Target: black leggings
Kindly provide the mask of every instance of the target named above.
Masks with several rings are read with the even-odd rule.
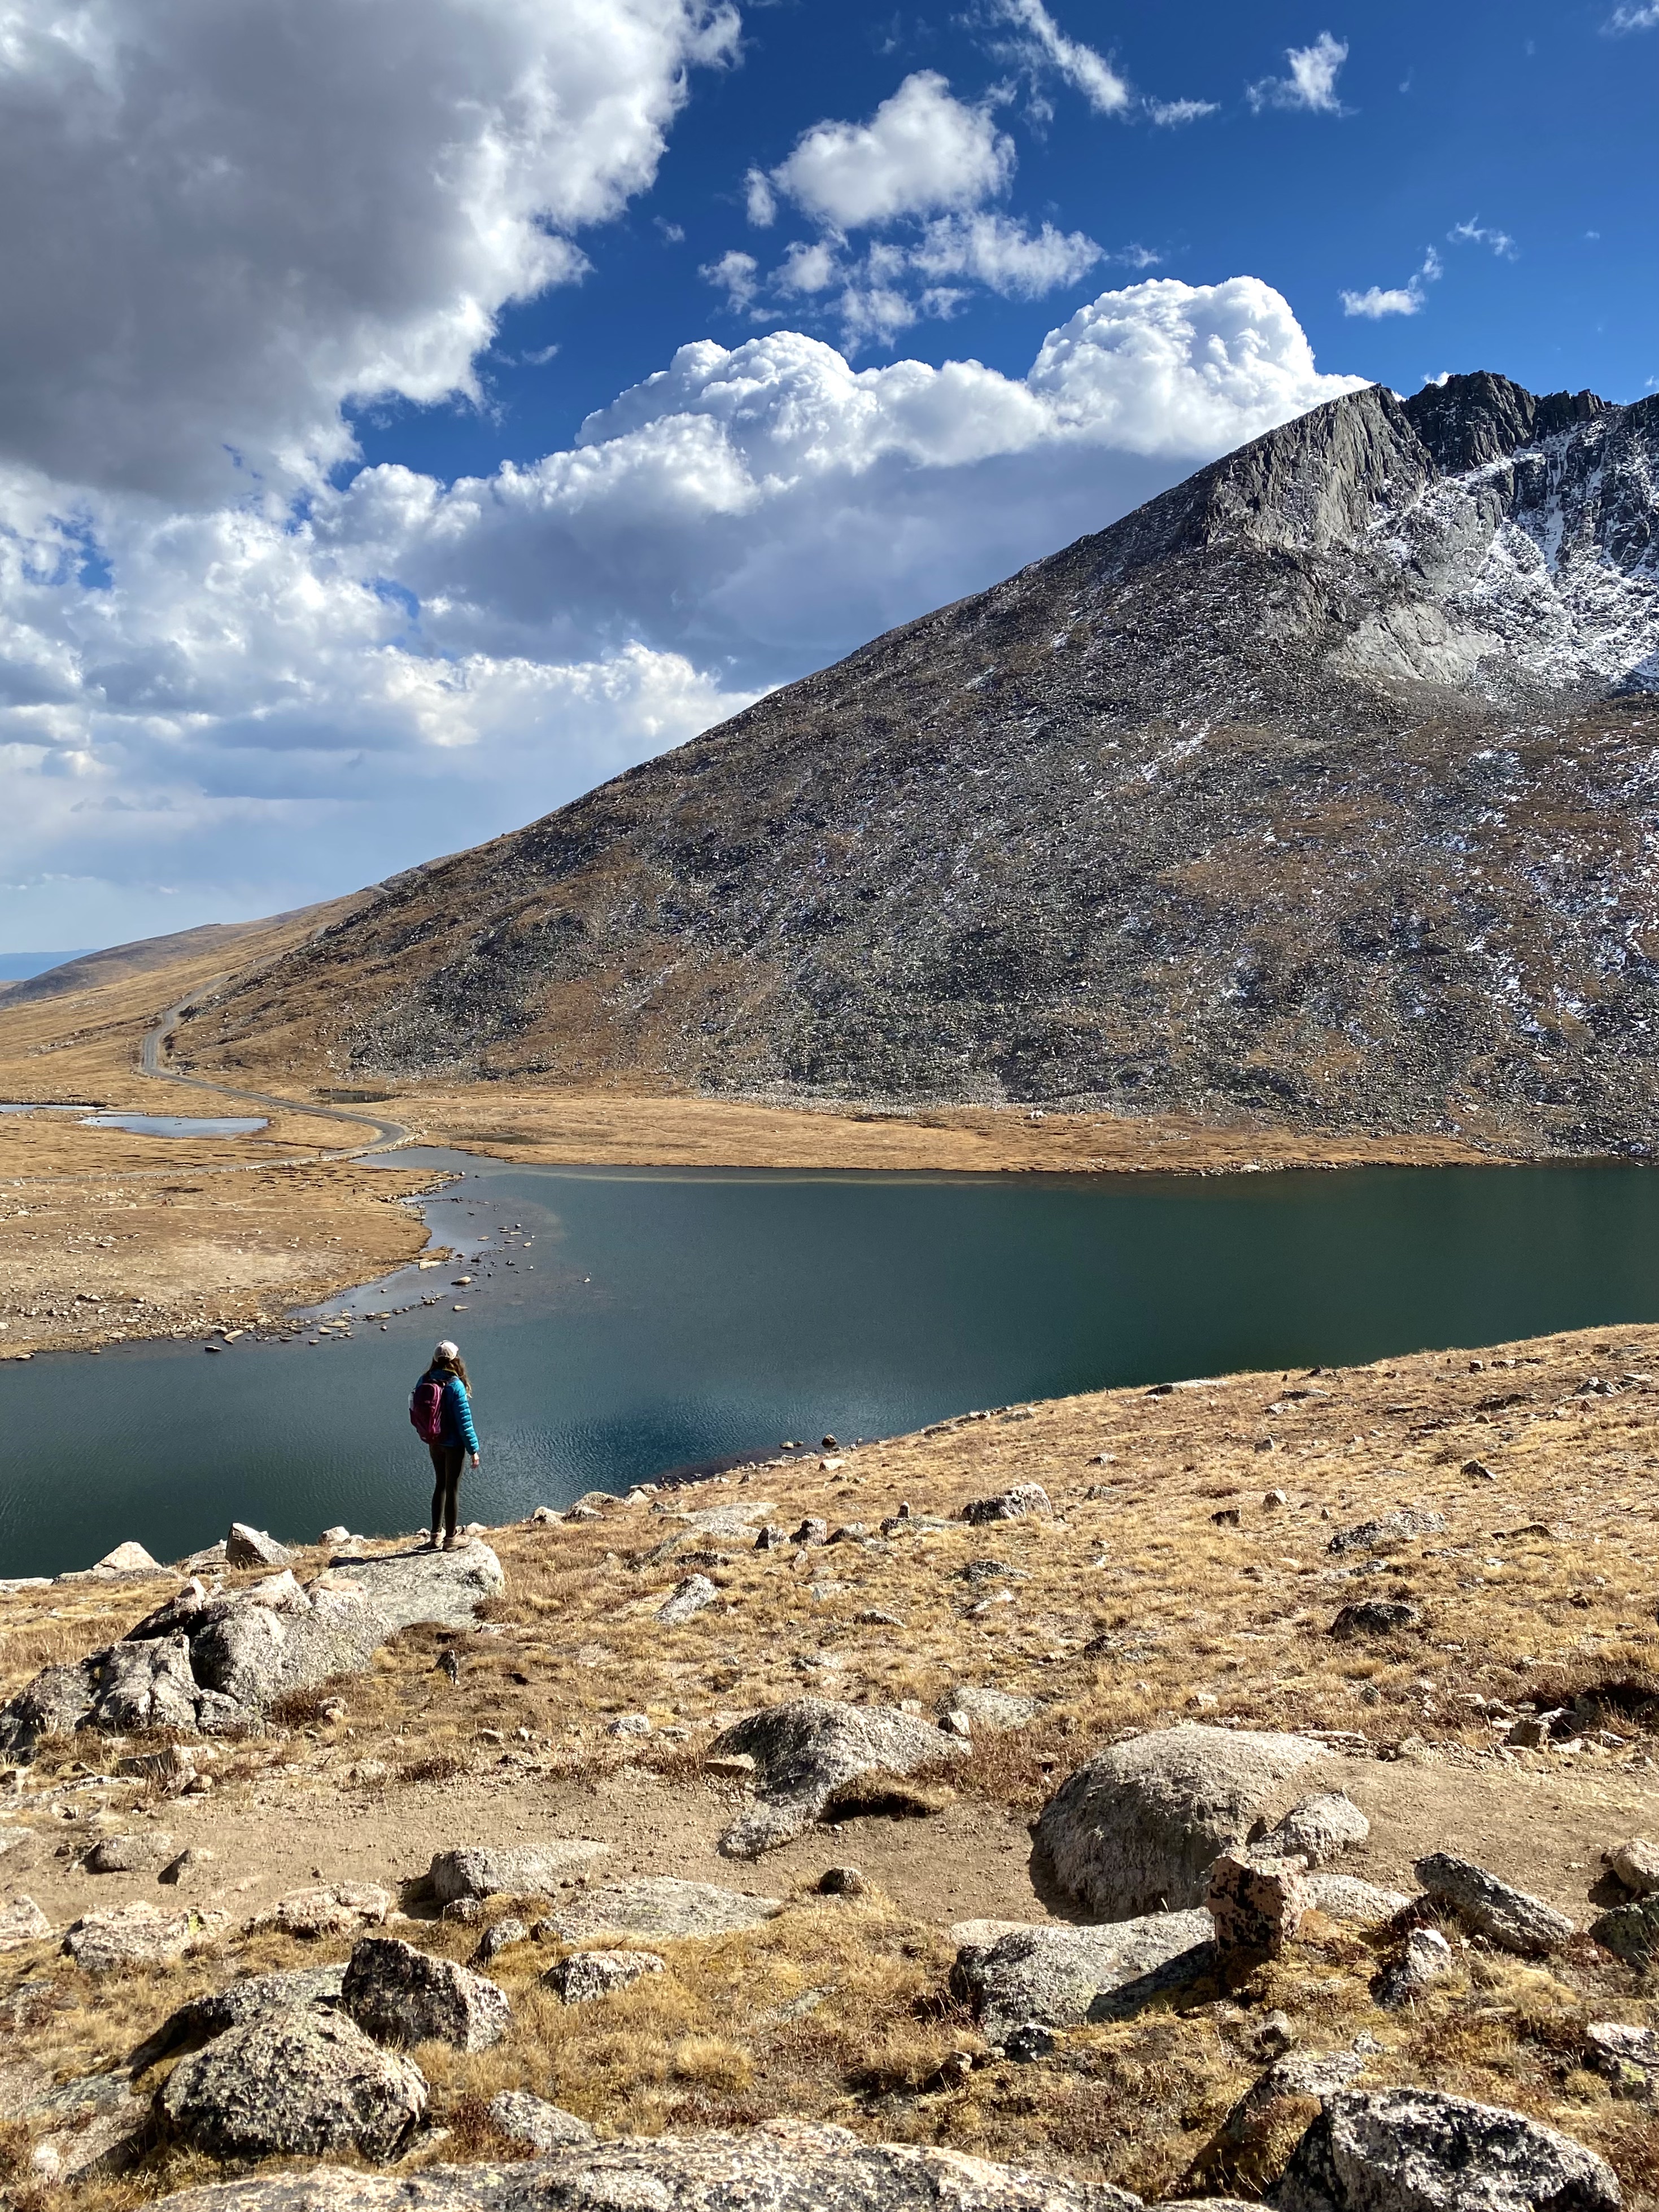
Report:
[[[441,1520],[446,1535],[453,1536],[457,1532],[459,1486],[466,1455],[465,1446],[433,1443],[428,1446],[434,1474],[430,1525],[435,1534]]]

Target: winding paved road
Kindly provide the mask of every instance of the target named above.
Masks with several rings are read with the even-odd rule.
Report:
[[[141,1062],[143,1073],[276,1112],[295,1113],[344,1121],[373,1133],[362,1143],[304,1155],[308,1159],[327,1161],[362,1157],[393,1149],[408,1141],[411,1132],[401,1123],[376,1116],[238,1088],[179,1073],[166,1063],[167,1040],[188,1006],[221,988],[230,977],[222,976],[209,981],[166,1009],[143,1039]],[[270,1166],[277,1163],[264,1161],[249,1165]]]

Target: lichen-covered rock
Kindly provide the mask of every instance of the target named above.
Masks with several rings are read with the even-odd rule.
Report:
[[[1613,2094],[1651,2103],[1659,2096],[1659,2031],[1624,2022],[1590,2023],[1584,2030],[1586,2061],[1611,2082]]]
[[[392,1893],[377,1884],[345,1882],[305,1888],[283,1897],[261,1918],[282,1933],[308,1941],[348,1934],[383,1923],[392,1907]]]
[[[700,1573],[692,1573],[678,1583],[669,1597],[657,1610],[657,1619],[665,1626],[679,1625],[716,1603],[720,1595],[719,1589],[708,1577]]]
[[[1659,1895],[1640,1897],[1601,1914],[1590,1924],[1589,1933],[1595,1942],[1630,1965],[1644,1967],[1659,1951]]]
[[[424,2167],[405,2178],[325,2168],[305,2173],[250,2177],[163,2199],[168,2212],[599,2212],[599,2207],[646,2212],[1139,2212],[1140,2200],[1113,2185],[995,2164],[930,2146],[870,2143],[836,2126],[775,2120],[742,2132],[632,2138],[561,2151],[528,2165]]]
[[[720,1850],[728,1856],[752,1859],[793,1839],[836,1806],[857,1802],[860,1782],[904,1777],[967,1755],[965,1747],[925,1720],[892,1709],[804,1698],[757,1712],[723,1733],[710,1747],[715,1756],[748,1754],[756,1761],[756,1798],[721,1838]]]
[[[781,1899],[738,1893],[714,1885],[664,1877],[641,1877],[624,1882],[576,1891],[563,1898],[541,1924],[544,1930],[577,1943],[603,1934],[634,1936],[659,1940],[685,1940],[744,1932],[773,1918],[784,1908]]]
[[[1376,2002],[1385,2008],[1396,2008],[1411,2002],[1453,1971],[1454,1960],[1450,1945],[1437,1929],[1418,1926],[1407,1931],[1400,1957],[1383,1970],[1376,1984]]]
[[[1340,1529],[1328,1540],[1328,1551],[1337,1557],[1354,1552],[1373,1553],[1392,1551],[1414,1538],[1425,1534],[1443,1533],[1447,1524],[1443,1514],[1425,1509],[1406,1508],[1390,1511],[1363,1522]]]
[[[1035,1831],[1036,1847],[1062,1895],[1108,1921],[1204,1904],[1210,1866],[1220,1851],[1244,1844],[1289,1807],[1297,1778],[1328,1753],[1323,1744],[1292,1735],[1228,1729],[1191,1724],[1145,1735],[1103,1752],[1066,1779],[1044,1807]]]
[[[1044,1487],[1034,1481],[1018,1485],[994,1495],[969,1503],[961,1509],[960,1519],[972,1526],[1030,1517],[1053,1518],[1053,1505]]]
[[[225,1540],[226,1563],[232,1567],[285,1566],[294,1556],[290,1549],[264,1532],[246,1523],[232,1522]]]
[[[1567,2135],[1510,2111],[1425,2089],[1389,2089],[1376,2092],[1345,2091],[1330,2097],[1297,2148],[1273,2197],[1277,2212],[1617,2212],[1622,2200],[1618,2180],[1606,2161]]]
[[[51,1936],[53,1931],[52,1922],[33,1898],[21,1894],[0,1903],[0,1953],[10,1951]]]
[[[196,1580],[139,1621],[125,1638],[73,1663],[46,1668],[0,1710],[0,1755],[28,1760],[42,1740],[88,1726],[122,1733],[161,1729],[213,1735],[257,1724],[278,1697],[367,1668],[376,1647],[398,1629],[418,1621],[471,1626],[479,1603],[504,1586],[499,1563],[486,1546],[454,1553],[401,1553],[353,1563],[349,1573],[331,1568],[303,1589],[287,1569],[246,1589],[210,1597]]]
[[[461,1846],[440,1852],[431,1860],[428,1878],[434,1894],[441,1905],[465,1898],[485,1899],[494,1896],[552,1897],[583,1877],[609,1850],[605,1844],[581,1839],[554,1838],[535,1846]]]
[[[1328,1634],[1340,1640],[1409,1633],[1422,1626],[1421,1609],[1404,1600],[1366,1600],[1343,1605],[1331,1623]]]
[[[1407,1893],[1383,1887],[1350,1875],[1316,1869],[1304,1878],[1312,1907],[1333,1919],[1365,1925],[1378,1925],[1404,1911],[1413,1901]]]
[[[100,1875],[145,1872],[159,1868],[174,1854],[173,1836],[159,1831],[140,1832],[102,1838],[88,1851],[81,1863],[87,1871]]]
[[[1305,1866],[1299,1858],[1279,1857],[1258,1862],[1242,1851],[1223,1851],[1212,1863],[1206,1901],[1214,1925],[1214,1942],[1223,1978],[1234,1986],[1267,1958],[1277,1957],[1297,1936],[1312,1900],[1304,1879]]]
[[[294,2008],[268,2014],[222,2034],[176,2066],[159,2095],[158,2108],[166,2123],[192,2148],[224,2161],[350,2153],[377,2162],[395,2155],[425,2113],[426,2083],[411,2061],[374,2043],[350,2020],[337,2013]]]
[[[954,1932],[963,1938],[953,1972],[953,1984],[971,2002],[988,2043],[1001,2045],[1018,2026],[1030,2022],[1062,2030],[1095,2021],[1129,2016],[1154,1994],[1202,1978],[1213,1966],[1211,1918],[1205,1911],[1156,1914],[1101,1927],[985,1924],[982,1930],[965,1923]]]
[[[965,1723],[969,1733],[997,1734],[1027,1726],[1040,1711],[1038,1700],[993,1688],[957,1684],[941,1702],[939,1711],[941,1721]]]
[[[1603,1854],[1603,1860],[1618,1881],[1632,1894],[1640,1897],[1659,1893],[1659,1846],[1644,1838],[1632,1838]]]
[[[280,2012],[337,2005],[345,1969],[343,1961],[319,1966],[254,1976],[193,1999],[176,2009],[132,2055],[130,2063],[135,2075],[183,2045],[204,2042],[256,2019]]]
[[[1322,1868],[1340,1856],[1344,1851],[1365,1841],[1370,1833],[1369,1820],[1343,1791],[1320,1792],[1300,1800],[1266,1833],[1250,1845],[1253,1856],[1293,1856],[1304,1857],[1310,1868]]]
[[[592,2145],[597,2139],[593,2128],[580,2118],[543,2099],[524,2091],[507,2090],[496,2094],[487,2108],[489,2121],[501,2135],[540,2154],[567,2147]]]
[[[648,1951],[579,1951],[556,1963],[541,1977],[542,1985],[553,1990],[567,2006],[592,2002],[627,1988],[643,1978],[664,1972],[666,1962],[658,1954]]]
[[[1577,1931],[1571,1919],[1545,1901],[1506,1883],[1477,1864],[1440,1851],[1418,1860],[1413,1871],[1433,1904],[1454,1913],[1466,1926],[1501,1947],[1525,1955],[1539,1955],[1563,1947]]]
[[[433,2038],[466,2051],[482,2051],[498,2042],[510,2024],[512,2008],[506,1993],[493,1981],[471,1969],[395,1938],[370,1936],[356,1943],[344,1972],[340,2004],[365,2031],[380,2041],[413,2045]]]
[[[72,1924],[64,1939],[64,1949],[88,1972],[98,1974],[160,1964],[182,1956],[208,1941],[223,1922],[223,1914],[210,1917],[188,1911],[164,1912],[142,1899],[87,1914]]]

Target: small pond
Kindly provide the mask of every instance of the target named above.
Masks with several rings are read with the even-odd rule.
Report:
[[[252,1133],[269,1126],[266,1117],[223,1117],[110,1113],[86,1115],[82,1126],[120,1129],[128,1133],[171,1138],[201,1137],[204,1138],[229,1137]]]
[[[463,1172],[423,1205],[434,1240],[462,1255],[338,1299],[299,1338],[276,1344],[249,1336],[205,1358],[201,1340],[0,1363],[0,1575],[83,1566],[129,1536],[169,1559],[222,1534],[233,1516],[303,1539],[338,1521],[368,1533],[414,1528],[430,1495],[426,1455],[406,1421],[407,1395],[439,1335],[460,1340],[474,1377],[485,1463],[462,1489],[469,1516],[495,1522],[690,1464],[771,1451],[784,1439],[877,1437],[958,1412],[1111,1384],[1363,1360],[1425,1346],[1476,1346],[1549,1330],[1659,1319],[1659,1172],[1617,1165],[1094,1178],[564,1170],[407,1151],[384,1164]]]

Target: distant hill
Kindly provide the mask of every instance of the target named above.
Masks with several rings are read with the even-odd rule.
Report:
[[[998,586],[906,626],[524,830],[406,878],[192,1019],[184,1042],[204,1066],[326,1067],[340,1077],[523,1076],[811,1098],[1017,1101],[1393,1130],[1456,1128],[1525,1145],[1645,1147],[1659,1119],[1659,401],[1618,408],[1585,393],[1541,398],[1483,373],[1401,398],[1377,386],[1319,408]]]

